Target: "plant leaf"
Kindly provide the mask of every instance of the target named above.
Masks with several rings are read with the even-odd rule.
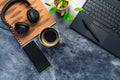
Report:
[[[76,9],[74,10],[79,12],[85,10],[82,8],[77,7],[78,8],[74,8]]]
[[[57,10],[57,7],[55,6],[53,7],[49,10],[50,14],[54,14]]]
[[[61,13],[61,15],[62,17],[65,13],[63,10]]]
[[[69,2],[73,0],[65,0]]]
[[[65,0],[63,3],[64,8],[65,6],[66,8],[68,4]]]
[[[44,3],[48,6],[51,6],[51,4],[49,3]]]
[[[58,5],[57,4],[57,8],[59,8],[63,5],[63,1],[60,1]]]
[[[67,11],[64,15],[64,19],[68,21],[72,21],[74,18],[74,16],[70,13]]]

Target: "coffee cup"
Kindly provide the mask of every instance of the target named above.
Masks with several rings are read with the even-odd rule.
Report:
[[[48,47],[52,47],[58,44],[59,42],[59,34],[57,30],[53,28],[46,28],[40,33],[39,37],[40,41],[44,46]]]

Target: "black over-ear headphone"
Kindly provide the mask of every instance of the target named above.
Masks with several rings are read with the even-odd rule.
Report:
[[[31,4],[26,0],[10,0],[3,8],[1,14],[1,18],[4,23],[11,28],[11,25],[7,23],[6,19],[5,18],[5,14],[6,12],[9,8],[10,7],[14,4],[19,1],[22,1],[26,3],[30,8],[27,12],[26,16],[27,14],[27,19],[30,21],[28,22],[35,23],[39,20],[40,16],[39,12],[31,7]],[[18,33],[20,34],[25,33],[29,30],[29,25],[27,23],[23,22],[17,22],[16,21],[14,30]]]

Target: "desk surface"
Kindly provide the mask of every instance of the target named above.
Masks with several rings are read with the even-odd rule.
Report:
[[[116,58],[108,52],[101,48],[85,38],[69,28],[69,24],[70,26],[71,22],[64,21],[63,18],[56,14],[54,15],[53,15],[56,20],[56,25],[52,27],[54,27],[59,30],[61,39],[60,43],[58,46],[51,48],[41,47],[44,49],[45,53],[51,64],[51,66],[47,69],[41,73],[39,74],[34,70],[33,66],[26,55],[23,52],[23,51],[12,34],[8,31],[1,29],[0,30],[0,80],[119,80],[120,78],[120,59]],[[39,42],[38,38],[37,36],[34,40],[41,46]],[[70,4],[70,10],[71,12],[74,6],[73,4]],[[80,4],[80,0],[76,0],[78,4]],[[0,24],[3,25],[4,25],[1,20],[0,19]],[[44,2],[48,1],[50,0],[41,0]],[[76,15],[76,13],[72,13],[75,15]],[[82,4],[82,0],[81,1],[81,6]]]

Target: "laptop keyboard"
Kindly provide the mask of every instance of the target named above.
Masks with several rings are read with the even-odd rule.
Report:
[[[104,25],[109,29],[116,33],[116,34],[120,35],[120,10],[113,6],[107,2],[103,0],[88,0],[84,6],[84,10],[85,9],[83,12],[99,22]]]

